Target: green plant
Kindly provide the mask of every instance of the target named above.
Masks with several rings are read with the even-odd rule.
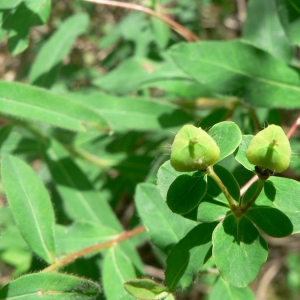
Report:
[[[259,283],[260,269],[274,249],[271,237],[281,238],[289,235],[297,241],[300,230],[299,159],[291,154],[300,151],[300,140],[295,133],[300,123],[297,111],[300,105],[299,61],[295,53],[299,45],[300,9],[296,1],[266,0],[249,0],[245,24],[233,1],[152,1],[138,5],[102,0],[52,2],[48,0],[14,0],[0,2],[0,18],[4,68],[0,85],[0,156],[1,160],[0,211],[1,232],[0,247],[0,299],[109,299],[170,299],[188,297],[193,286],[203,288],[197,295],[197,299],[254,299],[253,286],[248,286],[253,280]],[[300,258],[287,246],[281,254],[281,264],[287,268],[286,291],[296,299],[299,295],[298,272],[292,265]],[[226,25],[233,14],[239,21],[232,30]],[[105,3],[119,8],[110,9],[87,2]],[[131,9],[129,13],[120,12],[120,6]],[[291,173],[276,174],[287,168]],[[173,141],[172,151],[165,151]]]

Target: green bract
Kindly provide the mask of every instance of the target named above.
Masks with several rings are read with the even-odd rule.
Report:
[[[284,132],[280,126],[273,125],[269,125],[267,128],[261,131],[253,137],[251,141],[247,150],[246,154],[248,161],[252,164],[260,167],[266,169],[277,172],[282,172],[288,168],[290,161],[291,153],[291,149],[289,141],[287,137]]]
[[[220,150],[213,138],[200,128],[198,128],[192,125],[186,125],[176,134],[171,150],[171,157],[170,162],[174,169],[181,172],[189,172],[199,170],[205,170],[208,166],[212,165],[217,162],[220,154]]]

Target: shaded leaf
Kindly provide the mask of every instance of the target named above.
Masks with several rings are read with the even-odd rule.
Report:
[[[267,234],[273,237],[282,237],[287,236],[291,234],[293,230],[293,226],[291,222],[287,216],[279,210],[275,208],[270,207],[256,206],[252,206],[245,214],[256,226]]]
[[[174,169],[170,164],[170,160],[168,160],[162,165],[160,167],[157,173],[157,186],[160,191],[163,198],[166,199],[168,191],[171,185],[178,176],[182,175],[182,172],[179,172]],[[184,174],[189,174],[191,175],[195,172],[189,172]]]
[[[51,142],[51,146],[46,154],[46,162],[49,168],[56,187],[62,199],[65,210],[69,217],[77,221],[80,220],[93,222],[108,226],[117,230],[121,230],[121,226],[111,208],[105,199],[96,191],[91,183],[86,176],[70,157],[68,152],[57,142],[53,139]]]
[[[44,24],[47,20],[49,16],[51,7],[51,0],[25,0],[18,5],[11,18],[9,25],[9,37],[7,45],[10,51],[14,56],[22,52],[27,48],[28,44],[27,36],[31,27],[40,25]]]
[[[297,233],[300,232],[300,183],[296,181],[291,179],[272,176],[264,185],[264,189],[259,196],[255,203],[257,205],[269,206],[274,207],[278,209],[288,217],[291,222],[293,226],[293,233]]]
[[[54,83],[56,76],[57,70],[64,58],[70,51],[76,37],[81,34],[85,32],[89,21],[88,15],[84,13],[80,13],[71,16],[63,22],[47,42],[43,46],[39,52],[33,64],[29,74],[29,78],[30,82],[36,85],[47,87],[50,87]]]
[[[167,266],[165,274],[166,278],[166,283],[171,291],[175,291],[179,287],[183,288],[188,286],[194,282],[196,274],[200,271],[201,266],[211,257],[212,237],[212,232],[218,223],[205,224],[201,224],[192,229],[190,232],[173,247],[167,259]]]
[[[172,183],[169,188],[167,195],[167,203],[170,209],[175,213],[183,215],[189,212],[197,206],[200,202],[203,197],[206,193],[206,177],[204,174],[200,174],[196,173],[195,175],[183,174],[177,177]]]

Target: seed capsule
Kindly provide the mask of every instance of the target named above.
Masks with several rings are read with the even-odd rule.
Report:
[[[289,165],[291,156],[291,150],[290,143],[287,137],[281,127],[276,125],[269,125],[267,128],[261,131],[254,136],[250,143],[246,153],[246,156],[249,162],[254,165],[259,167],[280,173],[287,169]]]
[[[220,150],[218,146],[211,136],[209,135],[203,130],[192,125],[185,125],[177,134],[172,145],[170,162],[174,169],[180,172],[189,172],[199,170],[205,170],[208,166],[212,165],[217,162],[220,154]]]

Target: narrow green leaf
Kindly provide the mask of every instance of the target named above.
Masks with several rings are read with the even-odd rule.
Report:
[[[50,264],[54,262],[55,258],[54,227],[55,221],[53,208],[48,194],[43,184],[34,172],[26,163],[15,157],[11,156],[6,156],[2,162],[2,176],[4,186],[9,203],[18,227],[24,239],[34,252]]]
[[[147,300],[163,299],[168,296],[169,293],[168,288],[160,284],[159,284],[153,280],[144,278],[146,279],[132,279],[128,281],[124,284],[126,290],[129,294],[138,299]]]
[[[68,152],[57,142],[55,140],[51,140],[51,145],[46,155],[46,162],[49,168],[58,191],[63,201],[64,207],[69,217],[77,221],[79,220],[95,222],[118,230],[122,228],[115,215],[106,200],[102,199],[102,196],[96,191],[91,183],[86,176],[70,157]]]
[[[249,287],[242,288],[238,288],[229,284],[220,277],[218,277],[217,281],[214,283],[210,292],[208,300],[221,300],[219,299],[226,300],[255,300],[253,293]]]
[[[281,22],[279,15],[280,8],[276,5],[276,0],[267,0],[263,1],[257,0],[251,0],[248,5],[247,18],[243,27],[243,36],[246,41],[248,41],[259,48],[268,52],[278,59],[288,63],[291,61],[294,51]]]
[[[191,122],[192,120],[191,116],[175,105],[154,100],[141,98],[127,97],[120,97],[98,93],[89,95],[78,93],[65,95],[71,99],[95,111],[104,117],[111,126],[114,131],[122,132],[126,130],[133,130],[137,131],[169,129],[177,130],[182,125]]]
[[[39,52],[33,64],[29,74],[29,81],[33,84],[46,87],[50,87],[54,82],[56,78],[56,74],[60,65],[65,57],[70,51],[73,43],[77,36],[85,32],[88,25],[89,19],[88,15],[84,13],[78,13],[66,19],[59,27],[51,37],[43,46]]]
[[[254,280],[258,273],[261,267],[266,261],[268,254],[268,249],[267,244],[253,224],[248,218],[244,217],[238,219],[233,215],[228,215],[216,228],[213,234],[213,257],[216,265],[219,270],[221,275],[228,283],[238,287],[244,287]]]
[[[106,252],[103,263],[102,274],[102,279],[103,287],[107,300],[111,300],[120,299],[124,296],[128,296],[128,299],[135,299],[128,295],[126,291],[124,287],[124,283],[133,278],[136,278],[138,275],[135,270],[135,268],[130,258],[118,247],[112,247]]]
[[[34,26],[38,26],[44,24],[47,20],[50,14],[51,2],[50,0],[25,0],[19,4],[14,12],[10,21],[10,27],[8,43],[8,47],[10,51],[14,56],[22,52],[27,48],[28,44],[27,38],[30,28]]]
[[[243,135],[242,140],[238,148],[237,149],[234,154],[236,160],[241,164],[247,169],[251,171],[254,171],[254,167],[248,160],[246,156],[246,152],[251,141],[253,137],[253,135]]]
[[[242,140],[242,136],[241,132],[239,128],[234,122],[233,122],[226,121],[215,124],[208,132],[208,134],[213,137],[220,149],[220,153],[219,160],[220,161],[235,151],[235,150],[240,144]]]
[[[291,222],[287,216],[279,210],[275,208],[269,207],[257,206],[253,206],[247,211],[246,215],[256,226],[267,234],[273,237],[282,237],[287,236],[291,234],[293,230],[293,226]]]
[[[80,299],[81,300],[92,300],[100,293],[100,286],[96,283],[90,280],[70,275],[55,273],[34,273],[30,274],[24,275],[12,281],[0,291],[0,300],[11,300],[15,299],[26,300],[30,299],[31,300],[49,299],[57,300],[61,299],[68,300]]]
[[[188,233],[197,223],[186,219],[178,215],[171,212],[156,186],[148,183],[143,183],[138,185],[135,196],[135,201],[139,215],[141,218],[143,223],[147,228],[151,237],[152,242],[166,253],[167,253],[169,249]]]
[[[194,228],[182,239],[172,249],[167,259],[167,266],[165,274],[166,278],[166,283],[170,290],[171,291],[175,291],[179,287],[184,288],[192,284],[195,279],[195,277],[201,267],[211,256],[212,238],[212,234],[214,229],[218,223],[201,224]]]
[[[167,195],[167,203],[170,209],[175,213],[183,215],[189,212],[197,206],[206,193],[206,186],[207,188],[206,180],[206,176],[201,173],[197,173],[192,176],[188,174],[183,174],[177,177],[170,186]]]
[[[96,78],[93,82],[93,84],[110,93],[123,94],[128,94],[134,92],[148,83],[150,83],[155,86],[155,81],[161,81],[162,79],[179,78],[188,78],[184,72],[176,66],[173,61],[167,58],[167,61],[161,63],[153,60],[147,59],[144,57],[135,56],[123,61],[119,66],[103,76]]]
[[[56,244],[57,254],[66,254],[78,251],[84,248],[111,240],[115,239],[118,235],[117,231],[99,224],[85,221],[79,221],[69,226],[56,225],[56,236],[55,240]]]
[[[197,43],[183,43],[175,45],[170,49],[170,53],[175,62],[188,74],[201,83],[206,85],[216,92],[222,93],[233,94],[243,98],[247,102],[254,106],[269,107],[295,108],[300,107],[299,96],[300,98],[300,81],[298,72],[287,66],[283,62],[279,61],[267,53],[239,40],[233,41],[212,41]]]
[[[75,131],[79,131],[83,132],[87,130],[87,126],[92,126],[102,131],[108,131],[109,128],[106,122],[100,115],[91,109],[77,103],[72,102],[66,99],[56,95],[46,90],[15,82],[0,82],[0,114],[7,115],[28,120],[43,122],[47,123],[51,125]]]

